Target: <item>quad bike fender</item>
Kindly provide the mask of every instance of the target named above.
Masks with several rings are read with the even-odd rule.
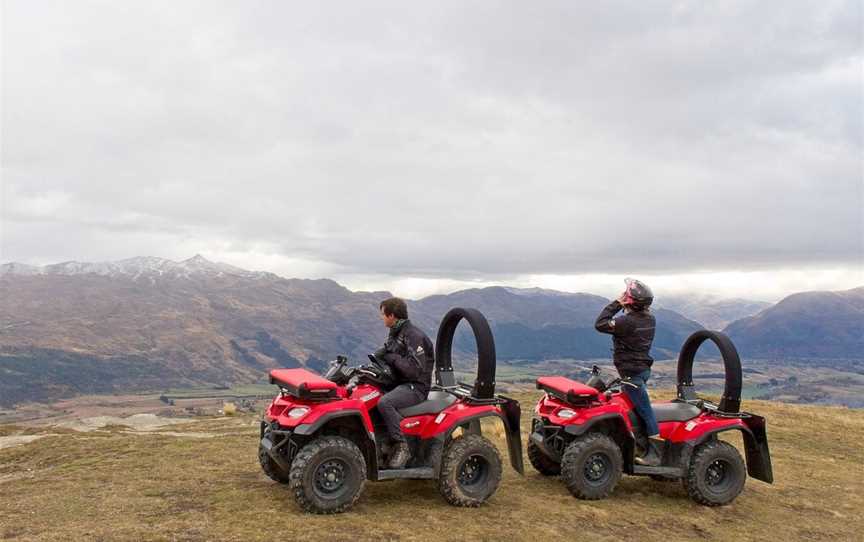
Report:
[[[596,430],[605,425],[611,424],[619,428],[626,433],[630,433],[622,416],[618,413],[607,413],[591,418],[584,423],[578,424],[565,425],[564,430],[568,435],[578,436],[582,435],[592,430]]]
[[[750,414],[740,420],[740,423],[718,428],[707,432],[702,435],[687,448],[687,452],[682,454],[681,461],[685,468],[689,463],[689,459],[696,446],[714,438],[721,433],[732,431],[741,431],[745,452],[745,456],[748,473],[751,477],[767,483],[773,483],[773,472],[767,439],[766,426],[764,417]]]
[[[374,441],[374,427],[367,413],[358,409],[341,409],[322,413],[314,418],[309,416],[300,424],[295,427],[294,432],[299,435],[313,435],[323,427],[333,420],[341,418],[356,418],[356,420],[371,437]]]
[[[313,435],[326,425],[332,421],[339,418],[355,418],[360,425],[373,440],[375,440],[375,433],[372,426],[372,422],[369,418],[368,414],[364,416],[362,412],[358,410],[335,410],[331,412],[326,412],[309,422],[302,423],[293,429],[295,434],[302,435]]]
[[[327,427],[330,423],[336,422],[344,426],[347,421],[348,427],[354,427],[351,433],[361,440],[355,442],[363,453],[366,460],[368,476],[372,479],[377,479],[378,465],[376,438],[373,427],[367,413],[356,410],[325,412],[311,422],[299,424],[292,433],[301,438],[307,438],[312,437]]]
[[[632,474],[635,449],[635,438],[633,433],[623,416],[619,413],[608,413],[593,417],[584,423],[580,424],[565,425],[564,430],[566,434],[576,437],[592,432],[600,432],[608,435],[619,444],[622,454],[624,470],[627,474]]]
[[[498,417],[504,426],[506,437],[509,457],[512,468],[524,476],[524,467],[520,428],[520,421],[521,411],[519,402],[505,398],[506,402],[502,404],[500,409],[492,409],[459,419],[452,427],[445,432],[435,437],[443,443],[447,441],[455,430],[461,426],[468,433],[480,433],[480,420],[489,417]]]

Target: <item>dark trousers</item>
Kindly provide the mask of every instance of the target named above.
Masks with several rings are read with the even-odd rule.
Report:
[[[623,388],[633,405],[636,412],[645,425],[646,436],[654,436],[659,434],[659,429],[647,391],[646,384],[651,375],[651,370],[648,369],[638,374],[624,379],[637,387],[624,385]]]
[[[402,417],[397,410],[418,404],[426,400],[427,394],[419,389],[416,384],[402,384],[384,395],[379,401],[377,406],[385,422],[389,436],[392,440],[404,442],[405,438],[401,431],[400,424]]]

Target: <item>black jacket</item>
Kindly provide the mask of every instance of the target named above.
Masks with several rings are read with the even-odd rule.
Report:
[[[654,362],[649,353],[654,338],[656,324],[654,316],[646,311],[635,311],[626,313],[616,318],[612,318],[624,307],[616,300],[605,307],[596,320],[595,327],[598,331],[613,335],[613,361],[621,376],[632,376],[650,368]]]
[[[434,368],[434,348],[431,341],[424,332],[412,324],[409,320],[404,320],[401,325],[392,327],[383,347],[376,352],[375,356],[387,362],[393,369],[397,380],[397,384],[410,383],[416,384],[419,390],[424,393],[428,392],[431,385],[432,375]]]

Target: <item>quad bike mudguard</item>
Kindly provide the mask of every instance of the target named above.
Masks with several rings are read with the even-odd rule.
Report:
[[[506,436],[511,466],[520,474],[524,474],[524,469],[522,453],[521,432],[520,424],[521,410],[520,404],[517,401],[501,396],[506,402],[501,405],[502,410],[504,411],[505,419]]]
[[[749,476],[768,483],[773,483],[773,472],[767,438],[765,418],[752,414],[742,420],[750,431],[742,431],[744,443],[747,468]]]

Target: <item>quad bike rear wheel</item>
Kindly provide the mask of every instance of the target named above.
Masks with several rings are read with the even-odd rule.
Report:
[[[315,439],[304,446],[297,454],[291,465],[289,476],[289,485],[299,506],[305,511],[320,514],[328,514],[344,512],[354,505],[362,492],[366,479],[366,463],[363,455],[355,443],[346,438],[337,436],[326,436]]]
[[[258,455],[259,463],[264,473],[271,479],[280,483],[289,483],[289,473],[280,467],[270,456],[264,447],[259,444]]]
[[[561,464],[561,477],[568,489],[574,497],[587,500],[595,500],[604,498],[610,495],[621,477],[623,460],[620,448],[617,443],[608,436],[600,433],[589,433],[573,440],[564,451]]]
[[[439,491],[451,505],[465,507],[478,507],[483,503],[496,491],[502,477],[502,464],[500,455],[496,447],[485,437],[475,434],[470,434],[451,440],[446,446],[442,454],[441,467],[438,483]]]
[[[541,474],[545,476],[555,476],[560,474],[561,470],[561,464],[545,454],[537,444],[529,440],[527,447],[527,454],[530,462],[535,469]]]
[[[736,448],[727,442],[717,440],[713,440],[697,446],[689,466],[687,475],[683,483],[691,498],[698,503],[709,506],[718,506],[727,504],[736,498],[743,489],[747,475],[744,461]]]

